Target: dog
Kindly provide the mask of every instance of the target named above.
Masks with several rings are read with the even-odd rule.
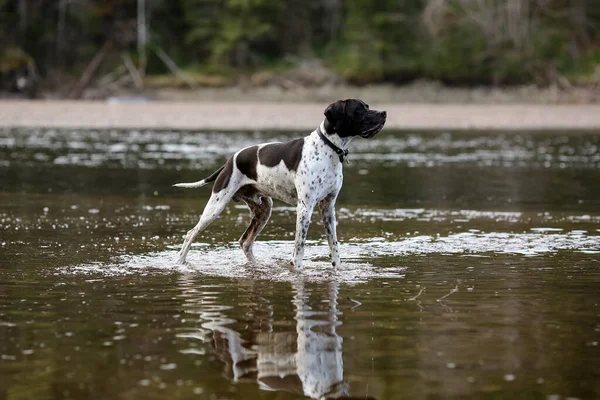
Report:
[[[249,263],[256,263],[252,246],[257,236],[264,228],[271,215],[274,198],[296,207],[297,216],[295,241],[291,265],[296,269],[302,268],[306,237],[314,207],[319,206],[331,254],[333,267],[341,265],[336,231],[335,203],[343,182],[342,166],[348,155],[348,146],[351,140],[357,136],[368,139],[380,132],[386,121],[386,111],[370,110],[368,104],[358,99],[347,99],[333,102],[324,111],[325,119],[310,135],[283,143],[279,142],[261,144],[247,147],[237,152],[221,167],[207,178],[193,183],[177,183],[174,187],[195,188],[214,182],[212,193],[197,225],[187,233],[179,255],[178,263],[183,264],[196,236],[217,218],[231,200],[245,202],[250,209],[251,223],[238,241]]]

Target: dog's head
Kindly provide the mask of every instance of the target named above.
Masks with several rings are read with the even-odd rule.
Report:
[[[337,101],[329,105],[324,112],[326,119],[325,124],[325,128],[328,133],[334,133],[341,137],[360,136],[364,138],[371,138],[383,129],[386,119],[386,111],[370,110],[368,105],[360,99],[347,99]]]

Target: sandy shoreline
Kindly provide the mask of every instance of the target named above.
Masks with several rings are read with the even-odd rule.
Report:
[[[323,111],[327,104],[316,103],[266,102],[166,102],[162,101],[140,102],[68,101],[38,101],[6,100],[0,102],[0,127],[22,127],[156,129],[223,130],[313,130],[323,118]],[[418,130],[596,130],[600,131],[600,105],[502,104],[386,104],[372,103],[372,108],[388,110],[387,129]]]

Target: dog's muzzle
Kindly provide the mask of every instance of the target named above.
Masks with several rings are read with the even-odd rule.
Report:
[[[368,129],[360,134],[360,136],[367,139],[373,137],[382,130],[387,118],[387,111],[377,111],[373,119],[372,126]]]

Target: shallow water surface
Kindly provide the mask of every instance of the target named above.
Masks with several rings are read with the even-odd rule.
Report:
[[[246,207],[234,202],[198,239],[185,265],[174,264],[183,234],[195,224],[209,195],[209,188],[186,190],[171,188],[171,183],[198,180],[219,167],[228,155],[247,144],[291,138],[294,134],[145,131],[0,130],[0,399],[202,398],[213,399],[358,398],[394,399],[485,398],[598,399],[600,390],[600,134],[406,133],[385,131],[373,139],[354,141],[337,209],[343,266],[332,269],[318,217],[313,218],[303,272],[288,269],[295,224],[295,209],[277,202],[271,220],[256,243],[257,265],[247,265],[236,241],[249,221]]]

